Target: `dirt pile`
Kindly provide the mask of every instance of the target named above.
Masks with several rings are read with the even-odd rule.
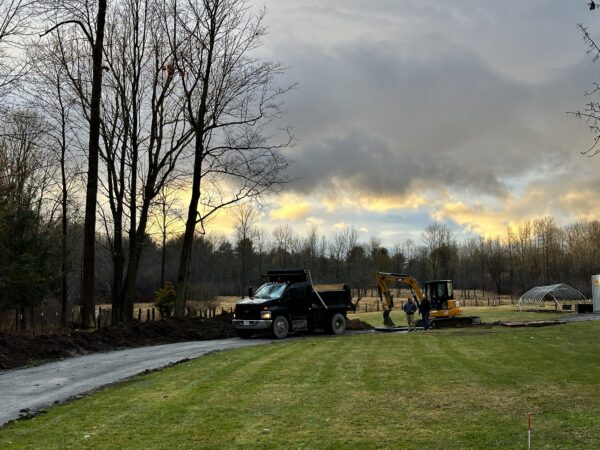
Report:
[[[42,361],[54,360],[78,355],[152,345],[197,340],[221,339],[236,336],[231,323],[232,318],[231,314],[223,314],[211,319],[172,319],[149,322],[136,322],[121,324],[101,329],[93,332],[77,331],[67,334],[48,335],[31,337],[27,336],[17,336],[0,333],[0,371],[20,367]]]
[[[370,330],[374,329],[374,327],[367,323],[362,321],[359,319],[354,319],[350,320],[349,318],[346,323],[346,329],[355,331],[358,330]]]

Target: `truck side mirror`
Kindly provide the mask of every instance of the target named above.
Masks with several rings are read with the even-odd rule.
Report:
[[[248,297],[251,298],[253,297],[253,288],[254,287],[250,286],[248,288]]]

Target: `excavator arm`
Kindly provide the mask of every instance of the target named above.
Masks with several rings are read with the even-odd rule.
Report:
[[[388,285],[389,282],[395,282],[409,286],[413,292],[413,295],[418,306],[423,296],[420,286],[416,279],[415,279],[409,275],[403,274],[378,272],[376,276],[376,281],[379,295],[383,308],[383,313],[384,325],[388,327],[394,327],[396,326],[390,317],[390,313],[393,307],[393,299],[389,290]]]

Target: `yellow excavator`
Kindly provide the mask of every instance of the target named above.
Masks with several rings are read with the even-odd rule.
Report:
[[[376,276],[376,280],[379,297],[383,306],[383,315],[384,325],[389,328],[397,327],[390,316],[391,311],[393,308],[393,298],[389,290],[388,283],[396,283],[406,285],[410,288],[414,299],[418,306],[423,298],[427,297],[431,301],[430,322],[430,327],[435,328],[458,326],[465,326],[480,322],[480,318],[476,316],[462,316],[463,310],[460,306],[459,301],[454,299],[453,292],[453,284],[451,280],[437,280],[424,283],[425,292],[422,291],[420,286],[416,279],[409,275],[405,274],[378,272]]]

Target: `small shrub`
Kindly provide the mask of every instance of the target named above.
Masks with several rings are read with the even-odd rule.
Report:
[[[175,286],[171,282],[167,281],[164,286],[164,287],[154,292],[154,304],[159,310],[161,318],[171,317],[174,309],[176,297],[176,293]]]

